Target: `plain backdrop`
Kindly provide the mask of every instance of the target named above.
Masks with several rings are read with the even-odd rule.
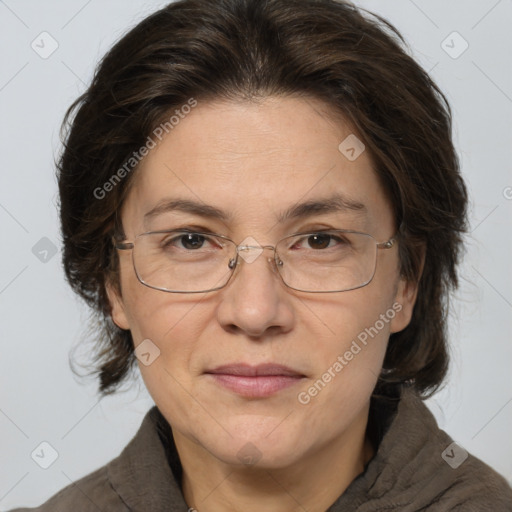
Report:
[[[116,457],[136,432],[145,413],[153,404],[140,378],[127,391],[99,401],[94,380],[77,380],[69,370],[68,353],[83,338],[89,316],[84,305],[76,299],[64,280],[61,263],[54,157],[59,151],[59,127],[66,108],[87,87],[97,61],[119,37],[149,13],[165,5],[165,1],[101,0],[8,0],[0,1],[0,124],[1,128],[0,197],[0,510],[41,504],[58,490]],[[398,0],[390,1],[364,0],[356,3],[389,19],[405,36],[415,57],[446,93],[454,112],[454,137],[471,196],[471,233],[467,240],[468,250],[461,272],[461,287],[453,299],[450,326],[452,366],[445,388],[427,402],[441,425],[459,444],[512,480],[512,321],[512,222],[512,177],[511,172],[512,100],[511,51],[512,2],[508,0]],[[55,449],[59,457],[47,470],[40,467],[30,456],[47,442]]]

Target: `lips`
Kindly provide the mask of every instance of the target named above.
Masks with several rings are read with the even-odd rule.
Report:
[[[302,381],[305,376],[299,372],[282,365],[270,363],[254,366],[243,364],[233,364],[220,366],[212,370],[205,372],[213,381],[216,385],[247,398],[265,398],[275,394]]]
[[[264,376],[277,376],[300,377],[304,377],[304,375],[288,367],[282,365],[270,363],[253,366],[243,363],[239,364],[235,364],[223,365],[211,370],[206,371],[205,373],[212,374],[219,374],[251,377]]]

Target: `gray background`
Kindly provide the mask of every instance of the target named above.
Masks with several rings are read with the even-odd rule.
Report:
[[[70,1],[0,0],[0,106],[1,110],[0,221],[1,230],[0,275],[0,511],[22,505],[38,505],[65,486],[114,458],[134,435],[144,415],[153,404],[140,378],[129,391],[99,401],[94,381],[79,382],[68,369],[68,353],[83,337],[88,317],[86,308],[74,297],[63,278],[59,252],[52,256],[52,247],[60,251],[56,188],[53,160],[59,149],[59,127],[66,107],[84,90],[101,55],[129,28],[166,2],[76,0]],[[385,16],[400,29],[410,44],[411,52],[432,75],[451,101],[455,116],[454,136],[471,195],[471,233],[462,273],[462,285],[454,299],[450,322],[453,362],[445,389],[427,402],[441,424],[459,444],[494,467],[512,481],[512,344],[511,227],[512,195],[511,154],[512,110],[511,41],[512,1],[406,0],[387,1],[365,0],[356,3]],[[30,455],[45,440],[58,451],[58,459],[47,469],[40,468]],[[33,40],[40,53],[51,49],[52,40],[41,32],[49,32],[59,48],[45,59],[30,46]]]

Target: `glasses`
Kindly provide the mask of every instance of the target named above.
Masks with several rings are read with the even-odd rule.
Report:
[[[385,242],[377,242],[370,234],[340,229],[294,234],[284,237],[274,246],[261,246],[250,236],[238,245],[228,237],[217,234],[184,230],[171,230],[147,232],[137,235],[133,242],[111,239],[118,250],[132,250],[132,259],[137,278],[144,285],[162,291],[174,293],[202,293],[218,290],[226,286],[242,259],[247,263],[252,263],[265,250],[273,250],[273,258],[267,258],[286,286],[297,291],[316,293],[342,292],[356,289],[368,285],[375,274],[378,249],[391,249],[397,240],[397,235]]]

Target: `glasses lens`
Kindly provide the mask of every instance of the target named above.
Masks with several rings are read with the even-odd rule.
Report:
[[[374,238],[367,234],[336,230],[296,235],[288,237],[280,241],[276,249],[281,262],[277,267],[285,284],[290,287],[301,291],[320,292],[346,291],[364,286],[370,282],[375,272],[377,247]]]
[[[229,279],[232,272],[229,266],[230,258],[236,253],[236,248],[232,242],[210,234],[178,231],[172,231],[147,233],[137,236],[133,253],[134,268],[140,281],[148,286],[166,291],[189,292],[209,291],[223,286]]]

